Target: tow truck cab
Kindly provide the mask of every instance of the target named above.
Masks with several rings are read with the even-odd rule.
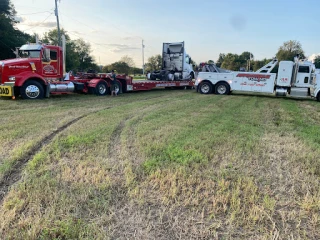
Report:
[[[45,87],[50,81],[62,79],[64,70],[63,57],[63,48],[56,46],[41,44],[24,44],[19,50],[19,57],[14,59],[4,60],[0,61],[0,95],[12,97],[15,95],[19,95],[20,88],[23,86],[25,82],[31,80],[37,82]]]

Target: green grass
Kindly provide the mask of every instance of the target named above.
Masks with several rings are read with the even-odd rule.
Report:
[[[23,169],[21,181],[13,185],[0,206],[0,234],[6,239],[194,239],[320,239],[320,233],[320,103],[312,101],[244,95],[221,96],[197,94],[193,91],[158,90],[146,92],[124,94],[117,98],[82,95],[63,96],[37,101],[0,101],[1,125],[0,180],[10,172],[21,157],[42,139],[71,120],[81,116],[86,116],[59,133],[33,156]]]

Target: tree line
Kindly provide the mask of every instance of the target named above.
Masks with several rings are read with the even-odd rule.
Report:
[[[240,55],[231,53],[223,54],[225,53],[220,53],[216,62],[216,66],[230,70],[239,71],[240,69],[244,69],[247,71],[256,71],[265,65],[273,59],[270,59],[254,60],[254,55],[249,52],[244,52]],[[299,55],[301,59],[305,59],[306,57],[301,44],[299,41],[291,40],[283,43],[279,48],[276,54],[275,52],[275,57],[280,61],[288,60],[292,62],[295,56]],[[316,68],[320,68],[320,55],[316,57],[314,63]],[[277,67],[273,70],[276,71]]]
[[[142,74],[142,68],[137,68],[134,61],[130,56],[126,55],[120,58],[120,60],[104,66],[100,66],[96,63],[94,58],[91,54],[91,45],[80,38],[72,41],[67,31],[61,29],[61,34],[64,34],[66,38],[66,69],[76,71],[74,72],[82,71],[109,72],[113,69],[116,69],[118,73],[131,74],[131,75]],[[2,0],[2,4],[0,4],[0,59],[15,58],[14,50],[27,42],[35,42],[36,38],[36,35],[30,35],[15,28],[17,22],[14,17],[16,13],[13,4],[8,0]],[[220,53],[218,58],[215,63],[219,67],[231,70],[238,71],[241,69],[245,69],[247,71],[256,71],[267,63],[273,59],[267,59],[267,58],[260,60],[254,60],[254,55],[247,51],[246,51],[239,55],[232,53]],[[300,42],[292,40],[286,42],[280,47],[275,55],[279,61],[284,60],[292,60],[298,53],[302,59],[305,55]],[[148,58],[147,62],[145,64],[145,72],[159,70],[162,66],[162,58],[160,54],[158,54]],[[43,34],[45,35],[39,40],[44,43],[56,45],[58,44],[58,37],[57,28]],[[316,68],[320,68],[320,56],[316,56],[315,62]],[[196,67],[197,63],[193,62],[193,63]]]

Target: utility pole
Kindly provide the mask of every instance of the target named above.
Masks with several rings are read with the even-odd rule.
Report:
[[[144,44],[144,40],[142,40],[142,64],[143,76],[145,71],[144,60],[144,49],[145,45]]]
[[[61,37],[60,32],[59,19],[58,12],[57,1],[59,0],[55,0],[55,15],[57,19],[58,36],[58,46],[61,46]]]
[[[39,38],[38,34],[35,34],[36,41],[37,45],[39,42]]]
[[[16,46],[15,50],[11,49],[12,51],[16,56],[16,58],[20,58],[19,53],[19,48],[17,47]]]

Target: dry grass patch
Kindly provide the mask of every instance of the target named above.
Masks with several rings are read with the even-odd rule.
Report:
[[[243,166],[248,175],[254,176],[260,191],[268,197],[264,200],[269,207],[269,215],[273,222],[280,237],[291,236],[295,239],[302,237],[306,239],[316,239],[320,234],[320,217],[319,219],[320,203],[319,168],[320,164],[317,157],[320,156],[320,151],[312,148],[299,139],[290,134],[267,133],[260,141],[258,151],[256,155],[249,157],[249,161]]]
[[[73,116],[94,112],[56,135],[28,164],[19,183],[13,186],[0,207],[0,234],[9,239],[201,239],[319,239],[319,170],[317,134],[319,124],[315,123],[309,130],[311,116],[303,114],[300,101],[248,96],[207,96],[185,91],[156,91],[152,93],[129,94],[115,98],[68,98],[66,102],[58,98],[47,109],[56,112],[51,117],[60,115],[61,119],[52,120],[50,127],[64,122],[64,115]],[[40,103],[38,108],[45,112],[44,104]],[[39,118],[39,124],[43,126],[45,118]]]

